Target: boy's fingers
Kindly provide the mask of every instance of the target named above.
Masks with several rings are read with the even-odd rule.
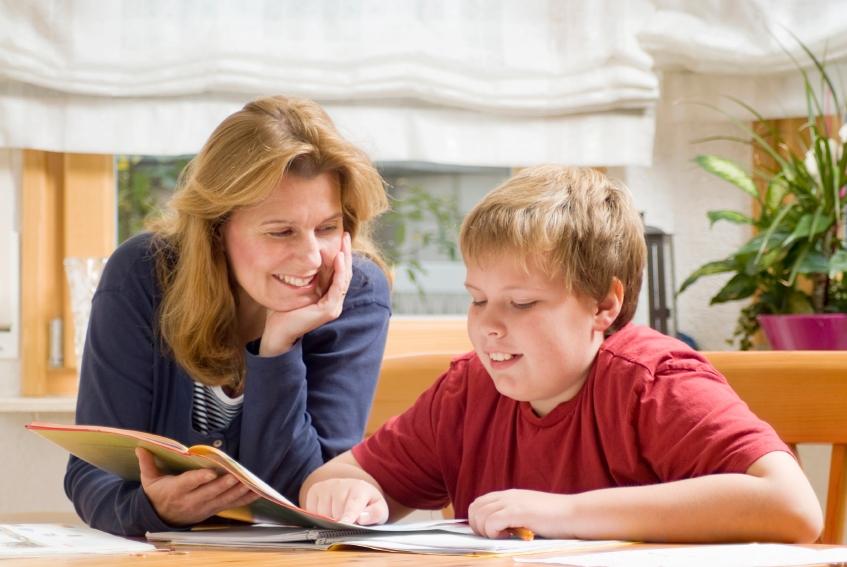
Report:
[[[366,508],[369,502],[369,496],[362,492],[354,492],[345,499],[343,510],[340,515],[339,521],[347,523],[358,523],[365,525],[361,521],[361,515]]]
[[[384,500],[381,498],[370,503],[360,514],[358,521],[359,524],[364,525],[381,524],[386,522],[388,518],[388,512],[387,505]]]

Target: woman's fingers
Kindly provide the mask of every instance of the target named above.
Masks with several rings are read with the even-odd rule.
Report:
[[[333,262],[333,278],[329,289],[324,297],[332,301],[343,303],[343,299],[347,292],[349,287],[352,275],[352,262],[351,239],[349,233],[345,232],[343,236],[340,249]]]

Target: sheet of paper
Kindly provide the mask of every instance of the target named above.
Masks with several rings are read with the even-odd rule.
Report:
[[[515,558],[516,562],[563,565],[582,567],[713,567],[717,565],[724,567],[782,567],[847,562],[847,546],[819,549],[777,544],[726,544],[722,545],[687,546],[652,549],[636,549],[534,559],[530,558]]]
[[[619,541],[596,541],[537,539],[530,541],[514,539],[490,539],[478,536],[452,533],[420,533],[372,535],[363,538],[353,537],[336,540],[333,548],[340,545],[347,545],[381,550],[428,554],[508,554],[537,553],[553,551],[571,551],[602,548],[625,544]],[[319,540],[315,543],[321,544],[333,542]]]
[[[156,551],[156,546],[119,537],[86,527],[55,524],[0,524],[0,558],[24,557],[77,554],[126,554]]]

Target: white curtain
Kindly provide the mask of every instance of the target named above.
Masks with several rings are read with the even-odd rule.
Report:
[[[844,94],[847,87],[847,0],[652,0],[654,13],[637,35],[638,42],[654,59],[656,70],[664,74],[663,97],[674,97],[674,101],[703,102],[721,107],[727,113],[739,119],[752,120],[751,114],[725,97],[730,96],[745,102],[766,118],[779,118],[805,115],[807,111],[802,75],[798,70],[798,64],[808,71],[813,87],[820,94],[820,83],[812,61],[804,51],[800,41],[824,63],[837,88]],[[715,119],[715,111],[695,105],[680,105],[676,113],[690,120],[707,121]],[[827,111],[832,112],[831,99],[826,99]]]
[[[764,76],[786,72],[795,73],[796,67],[792,57],[809,64],[797,40],[799,39],[818,56],[837,61],[847,59],[847,0],[651,0],[655,11],[638,35],[638,42],[654,56],[657,66],[668,70],[681,68],[703,74]]]
[[[73,151],[172,154],[195,152],[218,121],[256,95],[275,93],[306,96],[323,102],[343,130],[371,148],[375,158],[492,165],[517,165],[551,160],[585,164],[649,163],[652,138],[652,109],[658,94],[658,82],[651,69],[651,61],[635,42],[635,32],[644,13],[641,0],[499,0],[364,0],[360,1],[240,0],[230,1],[106,0],[9,0],[0,4],[5,37],[0,43],[0,145]]]
[[[591,165],[649,165],[651,157],[661,70],[716,76],[707,82],[734,90],[738,83],[755,92],[757,85],[781,85],[792,63],[778,43],[792,44],[781,25],[786,25],[820,54],[826,43],[831,54],[842,59],[847,48],[845,1],[731,0],[308,0],[0,0],[0,147],[28,147],[59,151],[174,155],[196,152],[217,122],[255,96],[277,93],[310,97],[322,102],[344,132],[380,160],[512,166],[551,161]],[[794,111],[789,103],[778,103],[773,113]]]

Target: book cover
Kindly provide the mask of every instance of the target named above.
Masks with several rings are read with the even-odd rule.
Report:
[[[213,469],[221,473],[229,473],[261,497],[247,506],[228,510],[218,513],[221,517],[254,523],[269,523],[281,525],[335,529],[352,529],[366,530],[372,528],[351,524],[337,522],[327,517],[310,513],[297,506],[224,452],[207,445],[186,446],[172,439],[140,431],[100,426],[56,424],[43,422],[31,422],[26,428],[63,448],[84,461],[127,480],[139,480],[139,466],[134,452],[136,447],[144,448],[153,454],[160,470],[169,475],[197,469]]]

